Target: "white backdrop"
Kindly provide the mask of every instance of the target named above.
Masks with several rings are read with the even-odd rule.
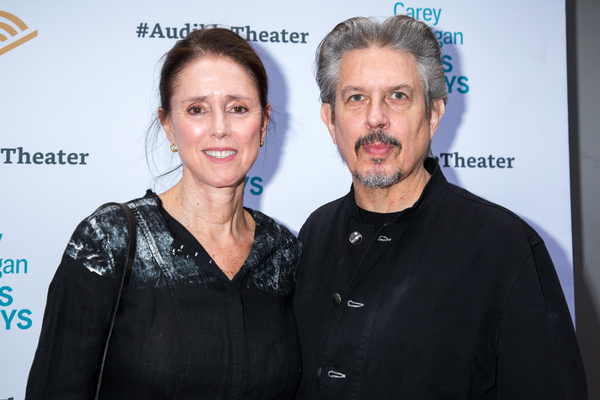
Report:
[[[141,196],[148,187],[162,192],[172,181],[153,182],[145,160],[144,135],[156,112],[159,58],[175,43],[174,37],[207,23],[234,26],[240,35],[252,41],[266,63],[272,87],[270,98],[274,112],[275,129],[270,132],[245,189],[245,204],[263,211],[296,232],[312,210],[347,193],[351,179],[319,117],[318,91],[313,76],[314,52],[322,37],[339,22],[354,15],[386,17],[395,13],[412,15],[430,24],[442,42],[450,99],[433,146],[446,178],[485,198],[505,206],[527,220],[543,236],[554,260],[573,315],[573,294],[567,113],[565,6],[562,0],[510,0],[490,3],[471,0],[374,0],[363,2],[305,0],[301,2],[180,0],[174,1],[142,0],[89,2],[62,0],[32,4],[27,1],[5,0],[0,5],[0,344],[0,399],[23,399],[28,370],[33,357],[41,325],[47,289],[68,240],[77,223],[105,201],[122,201]],[[159,169],[164,169],[172,157],[165,140],[155,153]]]

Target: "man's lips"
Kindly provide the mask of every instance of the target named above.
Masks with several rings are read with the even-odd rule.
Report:
[[[387,155],[393,148],[401,149],[401,143],[395,138],[382,130],[368,132],[370,133],[357,139],[355,146],[355,152],[358,157],[359,149],[365,149],[366,152],[374,156],[381,155]]]
[[[379,143],[372,143],[361,146],[361,149],[369,155],[379,157],[383,157],[387,155],[396,148],[396,146]]]

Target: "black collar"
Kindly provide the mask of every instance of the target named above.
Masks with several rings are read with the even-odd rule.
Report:
[[[402,211],[394,220],[402,218],[407,215],[423,212],[434,202],[435,202],[448,185],[448,183],[441,170],[438,161],[434,158],[429,157],[424,160],[424,166],[431,176],[420,196],[414,205]],[[350,218],[356,221],[362,226],[364,223],[354,199],[354,188],[352,184],[349,192],[346,196],[344,202],[346,206],[345,214]]]

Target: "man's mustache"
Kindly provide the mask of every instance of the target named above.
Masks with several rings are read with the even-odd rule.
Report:
[[[395,138],[391,136],[385,132],[381,130],[374,130],[356,140],[355,145],[355,152],[357,156],[360,148],[365,145],[371,144],[376,142],[385,145],[389,145],[401,148],[401,143]]]

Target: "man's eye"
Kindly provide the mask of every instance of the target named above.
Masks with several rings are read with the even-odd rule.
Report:
[[[399,92],[396,92],[392,94],[392,98],[398,100],[408,97],[403,93]]]
[[[360,101],[364,99],[364,96],[359,94],[355,94],[350,97],[350,101],[352,101],[356,102]]]

